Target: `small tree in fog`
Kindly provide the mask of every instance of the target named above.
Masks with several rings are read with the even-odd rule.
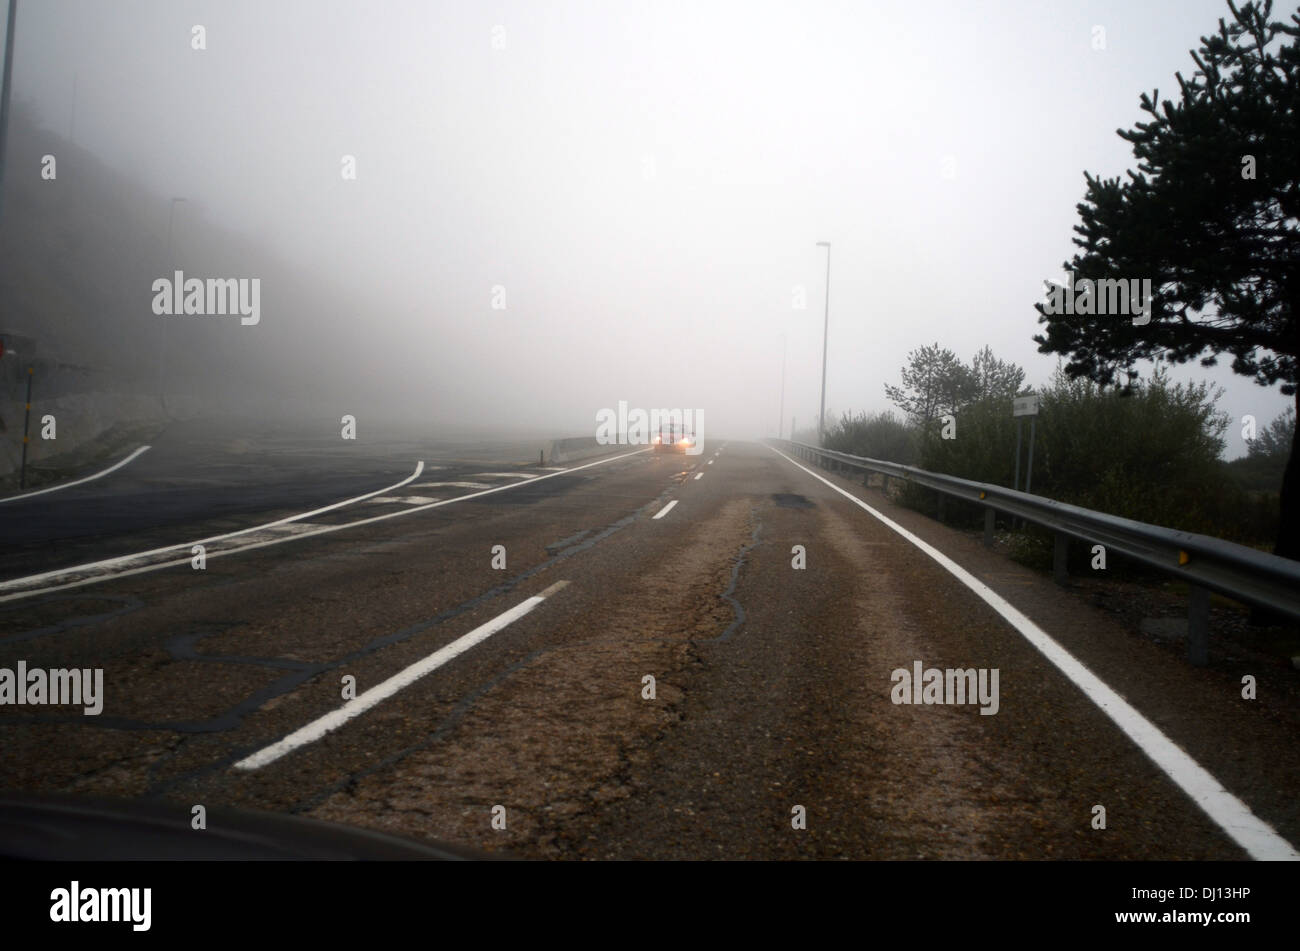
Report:
[[[1014,363],[997,359],[987,345],[975,354],[969,369],[969,379],[972,399],[978,400],[982,399],[997,400],[1008,402],[1019,393],[1025,379],[1025,370]]]
[[[900,370],[902,386],[885,385],[885,392],[888,399],[901,409],[914,424],[922,426],[946,413],[954,413],[959,406],[968,399],[972,389],[971,374],[954,352],[936,344],[912,350],[908,355],[907,364]]]
[[[1277,417],[1248,444],[1248,456],[1252,458],[1264,457],[1286,460],[1290,458],[1294,440],[1296,417],[1294,408],[1289,408]]]

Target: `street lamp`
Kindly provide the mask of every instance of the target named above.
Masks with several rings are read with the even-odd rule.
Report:
[[[5,43],[0,94],[0,200],[3,196],[3,187],[12,80],[12,70],[17,0],[9,0]]]
[[[160,403],[165,414],[165,383],[164,376],[166,332],[167,321],[165,319],[160,327],[159,338],[158,383]],[[172,247],[174,216],[177,203],[186,201],[185,197],[172,197],[170,201],[169,220],[166,246],[168,265],[173,272],[169,276],[174,280],[175,264]]]
[[[786,371],[786,356],[787,344],[786,335],[783,333],[783,347],[782,368],[780,405],[778,421],[778,439],[783,438],[783,424],[785,385]]]
[[[826,248],[826,284],[823,347],[823,359],[821,393],[821,407],[819,417],[819,445],[824,445],[824,425],[826,382],[827,343],[828,330],[829,298],[830,250],[831,246],[829,242],[817,242],[817,246]]]

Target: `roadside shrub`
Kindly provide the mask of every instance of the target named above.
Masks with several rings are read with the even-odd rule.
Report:
[[[845,412],[840,419],[831,424],[826,434],[826,448],[859,456],[904,464],[915,464],[917,457],[916,432],[892,412],[885,411],[873,414],[859,413],[856,417]]]
[[[1253,544],[1269,543],[1276,525],[1275,500],[1245,492],[1220,459],[1229,420],[1216,406],[1222,391],[1203,383],[1171,383],[1165,370],[1160,368],[1126,394],[1057,372],[1041,391],[1031,487],[1034,494],[1133,519]],[[929,425],[918,440],[920,465],[929,470],[1010,487],[1015,473],[1016,425],[1008,400],[985,399],[968,404],[957,410],[955,439],[941,439],[938,420]],[[1020,482],[1023,490],[1028,468],[1029,420],[1024,419]],[[928,510],[934,504],[929,494],[910,493],[905,499]]]

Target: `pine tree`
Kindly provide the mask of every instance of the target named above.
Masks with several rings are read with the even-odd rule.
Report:
[[[1177,73],[1180,95],[1177,103],[1142,94],[1141,107],[1151,118],[1117,134],[1130,143],[1138,163],[1126,180],[1097,178],[1085,171],[1086,190],[1073,243],[1081,249],[1065,267],[1079,280],[1150,279],[1153,292],[1149,320],[1115,315],[1049,313],[1043,303],[1036,305],[1046,332],[1035,336],[1040,352],[1069,355],[1065,372],[1104,384],[1116,383],[1122,371],[1130,384],[1139,359],[1214,365],[1219,354],[1231,355],[1233,370],[1300,400],[1300,46],[1300,13],[1286,23],[1272,20],[1272,0],[1238,6],[1229,0],[1232,23],[1220,20],[1217,34],[1202,38],[1200,50],[1190,53],[1197,69],[1189,80]],[[1292,451],[1283,478],[1277,554],[1300,559],[1300,464]]]

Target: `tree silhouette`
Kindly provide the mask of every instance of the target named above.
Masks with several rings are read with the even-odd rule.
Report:
[[[1214,365],[1219,354],[1231,355],[1233,370],[1299,399],[1297,370],[1300,357],[1300,120],[1300,13],[1286,23],[1272,20],[1272,1],[1239,5],[1228,2],[1233,21],[1220,20],[1217,34],[1202,38],[1199,52],[1190,53],[1197,68],[1190,80],[1177,73],[1180,95],[1177,103],[1142,94],[1140,107],[1152,118],[1118,134],[1131,144],[1138,163],[1126,180],[1103,180],[1085,172],[1086,190],[1073,243],[1081,249],[1064,268],[1076,276],[1075,290],[1089,290],[1086,280],[1151,280],[1150,316],[1056,312],[1041,302],[1036,307],[1046,331],[1034,337],[1041,352],[1067,354],[1066,373],[1112,385],[1123,371],[1131,384],[1138,359]],[[1300,558],[1300,465],[1291,453],[1281,487],[1281,522],[1275,552],[1286,557]]]

